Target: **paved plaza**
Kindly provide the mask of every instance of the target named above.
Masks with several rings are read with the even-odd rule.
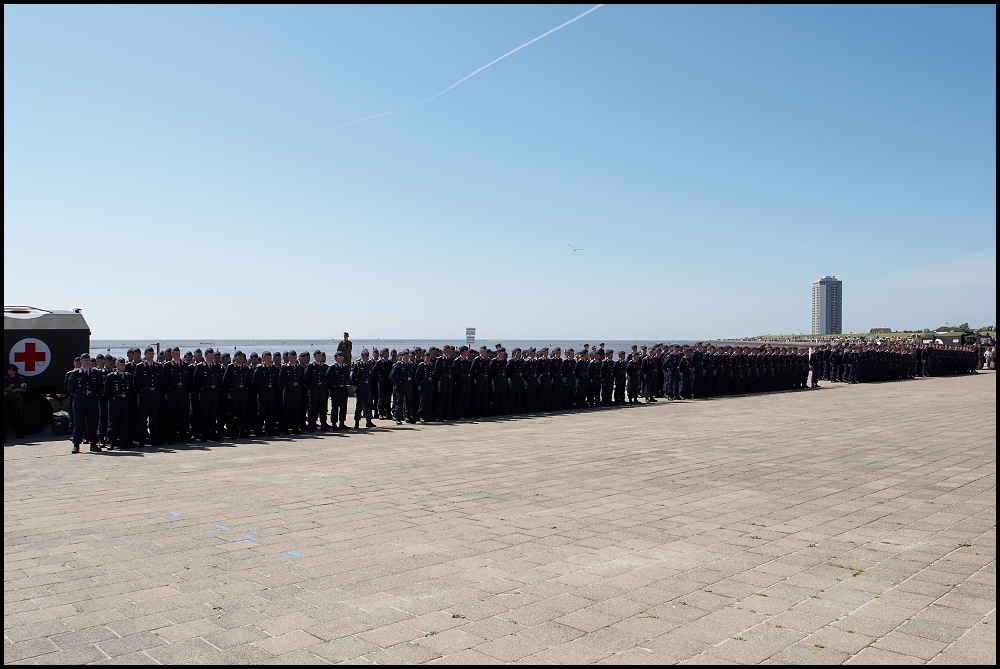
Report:
[[[70,442],[49,436],[4,447],[4,663],[289,663],[468,664],[485,663],[994,664],[996,643],[996,375],[984,374],[861,385],[826,384],[814,390],[477,421],[395,426],[264,442],[252,440],[124,452],[69,454]]]

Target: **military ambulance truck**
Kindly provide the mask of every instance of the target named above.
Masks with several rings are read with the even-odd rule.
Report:
[[[89,350],[91,333],[88,324],[79,310],[47,310],[23,306],[4,306],[4,348],[8,364],[16,365],[28,384],[28,392],[23,395],[22,421],[25,434],[35,434],[46,428],[52,419],[53,409],[65,395],[64,380],[65,374],[72,369],[74,358]]]

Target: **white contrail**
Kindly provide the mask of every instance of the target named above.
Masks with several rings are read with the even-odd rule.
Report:
[[[513,49],[474,71],[437,93],[423,100],[397,109],[364,117],[337,127],[338,129],[372,119],[397,113],[426,103],[444,94],[479,73],[520,50],[575,22],[604,5],[598,4],[577,16]]]

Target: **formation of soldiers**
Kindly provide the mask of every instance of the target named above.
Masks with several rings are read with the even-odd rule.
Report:
[[[375,427],[374,419],[421,423],[647,403],[818,387],[820,380],[851,383],[970,372],[977,368],[977,354],[971,347],[931,346],[826,346],[812,352],[804,348],[684,346],[680,345],[632,346],[630,351],[605,350],[603,344],[575,349],[515,348],[509,354],[499,343],[494,349],[445,346],[441,348],[367,351],[354,362],[347,332],[331,363],[324,352],[226,353],[209,348],[181,354],[180,348],[128,350],[128,358],[82,354],[66,377],[65,386],[70,402],[74,454],[85,441],[92,451],[259,437],[269,437],[348,429],[348,397],[356,396],[353,428]]]
[[[972,373],[977,370],[979,357],[975,346],[916,345],[895,343],[881,346],[874,344],[850,346],[837,346],[827,345],[814,351],[811,357],[812,387],[816,386],[819,380],[850,383],[877,382],[922,377]]]

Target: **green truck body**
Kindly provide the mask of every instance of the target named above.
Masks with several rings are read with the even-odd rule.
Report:
[[[76,310],[45,310],[32,307],[14,307],[4,306],[4,345],[7,364],[15,364],[27,382],[30,391],[24,395],[22,420],[25,433],[38,433],[50,424],[54,403],[58,403],[65,392],[63,384],[66,372],[72,369],[74,358],[89,350],[91,332],[83,315]]]

